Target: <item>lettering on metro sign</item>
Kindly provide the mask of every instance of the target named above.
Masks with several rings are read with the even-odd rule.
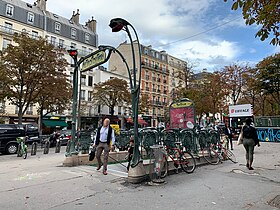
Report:
[[[99,51],[95,53],[94,53],[83,61],[82,63],[81,72],[86,71],[99,65],[105,62],[106,60],[106,53],[103,51]]]
[[[230,117],[242,117],[251,116],[253,115],[252,108],[251,104],[241,104],[243,105],[239,105],[229,106],[229,113]]]

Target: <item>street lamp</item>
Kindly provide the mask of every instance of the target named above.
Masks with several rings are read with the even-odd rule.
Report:
[[[139,97],[140,93],[141,73],[141,53],[139,40],[135,28],[127,21],[121,18],[115,18],[110,21],[110,22],[109,26],[112,28],[112,32],[118,32],[122,30],[123,30],[127,33],[130,40],[130,42],[132,50],[133,72],[132,71],[133,79],[132,77],[128,68],[128,70],[130,78],[131,91],[132,97],[132,116],[134,124],[134,145],[133,157],[131,162],[131,166],[132,168],[137,166],[140,161],[141,155],[140,156],[139,145],[140,145],[138,137],[138,115]],[[137,43],[138,44],[139,58],[139,78],[137,82],[137,76],[136,61],[134,47],[132,37],[128,27],[129,25],[133,30],[135,34]]]
[[[70,156],[73,154],[77,154],[77,152],[75,150],[75,136],[76,132],[77,110],[77,105],[78,87],[78,71],[79,67],[78,58],[78,53],[77,49],[70,48],[72,49],[68,50],[67,50],[69,55],[73,58],[74,62],[73,66],[74,68],[73,81],[73,88],[72,114],[72,122],[71,139],[69,147],[67,149],[65,156]]]

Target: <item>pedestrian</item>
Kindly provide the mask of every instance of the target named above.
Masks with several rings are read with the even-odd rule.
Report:
[[[233,150],[233,146],[232,139],[233,135],[232,137],[232,132],[231,128],[227,125],[225,125],[224,132],[224,134],[228,137],[231,149],[232,150]]]
[[[260,146],[259,141],[256,130],[251,124],[252,123],[252,119],[251,118],[247,118],[245,121],[245,125],[242,127],[243,141],[243,145],[246,151],[246,162],[247,160],[246,167],[250,170],[254,170],[254,168],[252,166],[253,160],[254,148],[256,145]]]
[[[98,163],[98,165],[97,170],[99,170],[103,165],[103,174],[106,175],[107,175],[107,168],[109,153],[111,146],[113,146],[115,142],[115,136],[114,131],[110,125],[110,121],[107,117],[103,122],[103,126],[99,127],[95,138],[95,147],[97,147],[96,151],[96,156]],[[102,163],[101,159],[101,155],[104,150],[104,162]]]
[[[128,160],[127,171],[129,171],[130,164],[133,156],[134,145],[134,141],[133,137],[131,137],[129,142],[128,155]]]

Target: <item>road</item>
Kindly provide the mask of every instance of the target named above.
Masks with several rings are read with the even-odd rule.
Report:
[[[238,163],[236,164],[226,161],[216,166],[206,165],[197,168],[193,174],[181,173],[167,176],[163,185],[150,185],[149,183],[135,184],[128,183],[125,168],[121,164],[110,165],[106,177],[93,166],[63,167],[64,153],[55,154],[52,148],[49,155],[44,155],[40,152],[35,156],[30,156],[25,160],[14,155],[10,156],[0,156],[0,178],[1,182],[0,195],[0,209],[8,210],[37,209],[53,209],[57,210],[76,209],[121,209],[125,210],[136,209],[195,209],[203,210],[220,209],[234,210],[238,209],[265,210],[279,209],[268,204],[268,202],[280,194],[280,143],[262,143],[261,147],[256,148],[255,154],[254,171],[250,171],[245,167],[244,148],[236,145],[233,151],[237,157]]]

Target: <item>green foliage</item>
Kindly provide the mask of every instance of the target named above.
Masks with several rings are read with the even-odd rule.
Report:
[[[248,25],[256,24],[261,26],[260,30],[256,33],[256,37],[259,37],[263,41],[267,39],[271,35],[271,39],[270,44],[275,45],[279,45],[280,43],[279,37],[280,33],[279,31],[280,15],[280,1],[278,0],[233,0],[232,10],[236,10],[240,7],[242,9],[243,17]],[[225,3],[228,0],[224,0]]]
[[[19,123],[21,123],[22,118],[30,104],[40,103],[40,97],[59,94],[62,92],[61,87],[67,86],[68,90],[70,88],[67,85],[66,76],[64,73],[66,62],[62,57],[62,54],[54,49],[52,45],[48,44],[44,38],[34,39],[24,34],[16,35],[12,38],[16,45],[9,45],[7,49],[0,55],[0,84],[4,84],[1,87],[1,97],[9,100],[11,104],[18,106]],[[50,102],[55,104],[59,102],[57,100]],[[46,102],[47,98],[43,98],[44,102]]]
[[[94,85],[93,101],[98,105],[104,105],[108,106],[110,110],[110,114],[113,115],[114,113],[114,107],[117,106],[121,106],[126,103],[128,103],[131,101],[131,97],[129,92],[128,89],[128,85],[126,81],[122,79],[116,78],[112,78],[112,79],[102,82],[99,83]]]

